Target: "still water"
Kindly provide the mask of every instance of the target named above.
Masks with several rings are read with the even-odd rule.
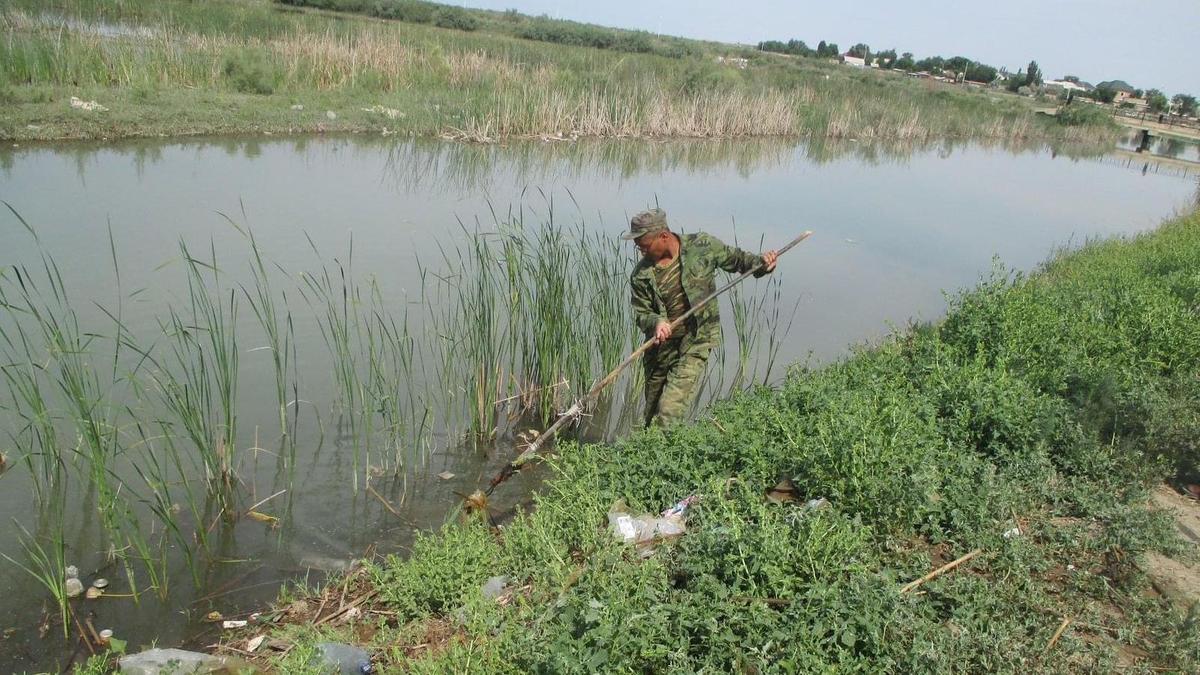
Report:
[[[9,209],[0,210],[0,265],[39,268],[43,252],[55,260],[83,331],[111,332],[110,310],[119,305],[126,330],[152,340],[168,307],[181,305],[187,293],[180,243],[195,255],[247,270],[247,228],[278,270],[312,270],[319,255],[345,263],[356,277],[373,279],[382,303],[420,323],[423,309],[413,300],[430,275],[447,266],[469,233],[518,216],[526,223],[554,222],[618,236],[634,212],[658,204],[678,231],[704,231],[751,249],[778,247],[805,229],[814,236],[781,261],[774,287],[791,327],[777,354],[778,363],[825,363],[910,321],[936,320],[946,308],[946,294],[971,286],[997,266],[1030,271],[1054,251],[1095,238],[1146,231],[1196,198],[1196,173],[1177,161],[1192,158],[1193,148],[1162,147],[1177,163],[1159,164],[1112,153],[938,143],[926,146],[798,145],[778,141],[526,143],[479,147],[355,136],[30,146],[0,149],[0,195],[36,232],[36,240]],[[146,592],[137,604],[124,597],[75,602],[79,615],[129,641],[130,646],[212,643],[218,630],[202,618],[213,609],[233,617],[269,602],[286,582],[314,583],[355,556],[405,551],[416,531],[438,526],[461,497],[487,481],[511,454],[511,443],[465,444],[434,429],[434,442],[416,465],[365,490],[356,480],[365,468],[352,458],[343,420],[331,411],[334,380],[323,336],[298,303],[295,339],[299,378],[294,460],[284,463],[267,353],[251,336],[240,343],[239,426],[241,499],[244,508],[279,493],[256,509],[279,519],[277,526],[258,521],[186,523],[212,532],[213,553],[191,571],[174,543],[163,543],[170,582],[165,600]],[[61,668],[78,642],[63,640],[48,593],[15,565],[2,560],[0,577],[0,671]],[[73,472],[62,530],[67,562],[79,566],[83,580],[106,575],[113,596],[130,592],[121,567],[105,561],[108,545],[85,472]],[[32,483],[16,443],[20,424],[9,415],[0,444],[11,466],[0,478],[0,552],[26,563],[16,525],[48,537],[33,505]],[[536,472],[510,481],[492,500],[497,512],[522,503],[538,479]],[[237,323],[253,336],[253,319],[243,307]],[[777,382],[780,369],[759,377]],[[246,277],[231,271],[231,286]]]

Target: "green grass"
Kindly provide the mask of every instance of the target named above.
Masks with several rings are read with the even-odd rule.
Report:
[[[1059,125],[1034,115],[1028,102],[990,92],[915,81],[897,73],[857,71],[816,60],[791,58],[730,46],[509,15],[488,16],[475,32],[350,14],[298,10],[262,0],[167,1],[11,0],[2,11],[0,50],[0,137],[18,140],[200,134],[335,131],[381,132],[487,141],[516,136],[687,137],[778,136],[922,141],[945,138],[1068,140],[1111,140],[1115,132],[1108,120],[1084,120],[1080,126]],[[715,63],[717,55],[749,56],[746,70]],[[70,97],[98,101],[107,112],[75,110]],[[641,37],[567,39],[576,32]],[[628,41],[650,47],[619,51]]]
[[[357,625],[320,628],[285,626],[277,631],[306,650],[317,638],[368,642],[384,672],[806,672],[834,670],[874,672],[1108,672],[1117,668],[1194,672],[1200,665],[1200,633],[1194,618],[1151,591],[1139,562],[1145,552],[1187,553],[1168,516],[1147,507],[1149,490],[1165,479],[1196,480],[1200,445],[1200,214],[1192,213],[1138,237],[1094,242],[1056,256],[1028,277],[999,269],[976,288],[958,295],[942,323],[914,326],[818,371],[794,367],[781,388],[750,390],[714,407],[711,421],[640,432],[612,445],[564,443],[552,464],[555,475],[535,497],[535,507],[496,532],[478,519],[448,524],[440,533],[420,539],[407,558],[373,562],[365,587],[380,594]],[[617,499],[652,514],[693,493],[700,495],[683,537],[645,560],[606,532],[606,512]],[[897,591],[902,584],[976,548],[980,557],[906,595]],[[503,604],[482,598],[479,587],[489,576],[509,575],[513,591]],[[800,501],[773,505],[763,495],[782,478],[794,482]],[[1064,616],[1073,622],[1052,650],[1046,647]],[[829,508],[807,511],[805,499],[827,497]]]

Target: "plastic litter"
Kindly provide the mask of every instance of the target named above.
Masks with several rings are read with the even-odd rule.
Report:
[[[369,653],[361,648],[345,644],[324,642],[317,645],[319,662],[311,664],[321,672],[332,675],[367,675],[373,672]]]
[[[503,594],[508,584],[509,578],[504,575],[498,575],[490,578],[486,581],[481,590],[482,596],[486,599],[494,599]]]
[[[67,598],[75,598],[82,594],[84,590],[82,582],[76,577],[68,577],[64,583],[64,591]]]
[[[177,649],[167,649],[158,648],[123,657],[119,661],[119,672],[123,675],[158,675],[162,673],[170,673],[179,675],[204,673],[209,674],[257,673],[262,672],[253,665],[236,657],[206,654]]]
[[[88,588],[87,589],[85,595],[86,599],[93,600],[100,598],[104,593],[103,589],[93,586]]]
[[[805,508],[809,510],[815,510],[823,508],[829,505],[828,499],[821,497],[806,501]]]
[[[1015,527],[1006,531],[1002,535],[1005,539],[1009,539],[1021,536],[1021,531],[1019,527]]]
[[[105,589],[109,584],[108,580],[104,578],[97,578],[92,582],[92,586],[99,589]]]
[[[614,536],[626,543],[630,543],[643,549],[643,555],[651,555],[654,542],[676,537],[685,533],[686,529],[685,516],[688,507],[698,499],[697,495],[692,495],[663,511],[659,518],[650,514],[632,515],[621,499],[610,508],[608,515],[610,528]]]
[[[70,104],[71,108],[87,111],[104,112],[108,110],[106,107],[93,100],[94,101],[84,101],[73,95],[70,99]]]
[[[245,620],[226,620],[222,622],[222,627],[226,629],[240,628],[244,627],[249,623]]]

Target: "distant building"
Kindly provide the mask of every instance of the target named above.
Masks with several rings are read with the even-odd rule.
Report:
[[[1067,80],[1044,80],[1042,86],[1048,89],[1055,90],[1083,92],[1089,91],[1086,87],[1081,84]]]
[[[866,68],[866,62],[864,58],[853,56],[848,53],[841,55],[841,62],[847,65],[860,68]]]

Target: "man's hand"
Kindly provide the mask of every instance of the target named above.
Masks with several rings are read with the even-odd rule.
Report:
[[[656,325],[655,334],[655,344],[661,344],[667,340],[671,335],[672,331],[670,323],[666,321],[661,321]]]
[[[763,254],[762,258],[764,262],[763,269],[769,273],[774,270],[778,256],[777,252],[774,250],[770,250]]]

